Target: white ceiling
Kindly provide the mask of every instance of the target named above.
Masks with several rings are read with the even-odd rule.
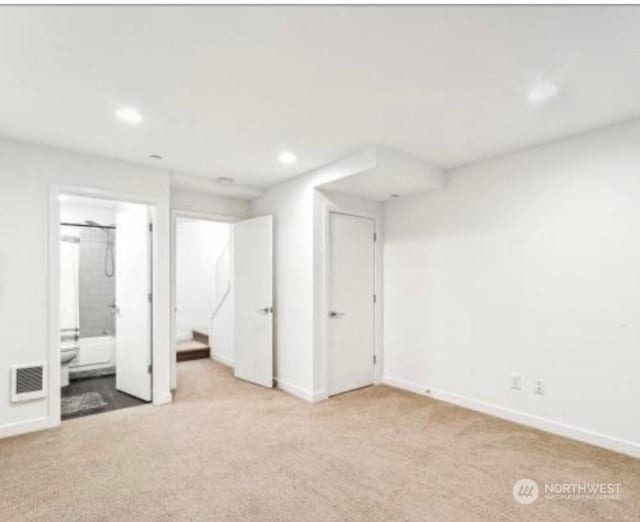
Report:
[[[232,176],[239,183],[261,188],[327,163],[364,145],[383,144],[447,168],[640,115],[640,6],[508,7],[373,6],[45,7],[0,7],[0,134],[172,169],[181,173],[211,177]],[[528,88],[539,79],[557,81],[560,93],[551,103],[532,105],[527,99]],[[134,104],[144,115],[143,125],[129,128],[113,118],[115,107]],[[294,166],[279,166],[276,155],[287,148],[300,158]],[[148,154],[162,154],[162,161],[148,159]]]

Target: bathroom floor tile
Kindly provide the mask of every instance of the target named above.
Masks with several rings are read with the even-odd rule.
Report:
[[[61,395],[63,398],[90,392],[95,392],[99,393],[106,405],[98,410],[90,410],[85,414],[77,414],[69,418],[76,418],[80,416],[90,415],[144,404],[146,402],[117,390],[115,386],[115,375],[73,381],[66,387],[62,389]],[[64,421],[68,417],[63,417]]]

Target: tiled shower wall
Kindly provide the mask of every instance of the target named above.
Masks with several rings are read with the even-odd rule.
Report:
[[[105,273],[105,256],[108,238],[113,245],[113,254],[115,260],[115,230],[111,230],[88,228],[81,228],[80,233],[79,264],[79,316],[80,338],[115,334],[115,316],[112,306],[115,302],[115,274],[109,278]],[[106,267],[111,269],[110,255]]]

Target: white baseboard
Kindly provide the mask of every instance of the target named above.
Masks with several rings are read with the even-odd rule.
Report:
[[[211,358],[220,363],[233,368],[234,364],[234,363],[233,359],[211,352]]]
[[[0,438],[4,438],[42,430],[52,427],[49,421],[48,417],[41,417],[20,422],[7,424],[0,427]]]
[[[314,393],[313,394],[313,398],[312,402],[317,402],[330,399],[328,394],[325,390],[321,390]]]
[[[317,393],[315,394],[309,390],[285,381],[281,379],[275,379],[277,384],[277,388],[278,388],[292,395],[308,402],[316,402],[322,399],[324,394]]]
[[[388,376],[384,375],[382,379],[382,383],[392,387],[398,388],[403,390],[422,395],[426,395],[425,393],[426,387],[421,385],[393,377]]]
[[[640,459],[640,443],[618,438],[538,416],[489,403],[468,397],[437,389],[389,376],[383,376],[383,383],[391,386],[446,402],[513,422],[572,439],[628,455]]]

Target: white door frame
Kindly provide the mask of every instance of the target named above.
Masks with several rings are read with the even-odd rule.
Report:
[[[329,327],[328,315],[330,308],[330,234],[330,215],[334,213],[373,220],[376,237],[374,252],[374,270],[375,274],[374,291],[376,295],[376,301],[374,315],[374,354],[376,362],[372,369],[374,384],[380,384],[382,380],[383,358],[383,348],[382,343],[383,335],[382,326],[383,322],[382,269],[382,248],[383,244],[380,223],[380,214],[333,205],[327,205],[323,217],[324,221],[323,228],[323,267],[321,271],[322,282],[320,327],[321,337],[320,341],[322,366],[320,381],[323,390],[314,394],[314,400],[328,399],[330,387],[330,352],[328,331]]]
[[[177,387],[177,337],[176,314],[176,256],[177,218],[189,218],[199,220],[231,224],[245,218],[217,213],[199,212],[177,209],[172,209],[171,212],[171,281],[171,289],[170,306],[171,314],[170,325],[171,329],[170,338],[170,355],[171,359],[170,363],[171,373],[171,390],[174,391]]]
[[[49,426],[53,427],[61,424],[61,396],[60,379],[61,375],[60,344],[60,217],[61,207],[59,197],[63,195],[69,195],[147,205],[150,210],[151,221],[154,225],[152,237],[152,308],[153,312],[152,325],[152,400],[154,404],[162,404],[166,402],[166,398],[162,396],[160,379],[158,377],[161,372],[160,364],[156,364],[162,355],[160,350],[161,344],[157,341],[161,335],[160,326],[164,318],[160,309],[157,305],[157,297],[160,293],[161,282],[158,267],[159,227],[155,226],[159,219],[158,210],[164,202],[159,198],[82,186],[52,184],[49,191],[48,258],[49,301],[48,306],[48,345],[48,376]]]

